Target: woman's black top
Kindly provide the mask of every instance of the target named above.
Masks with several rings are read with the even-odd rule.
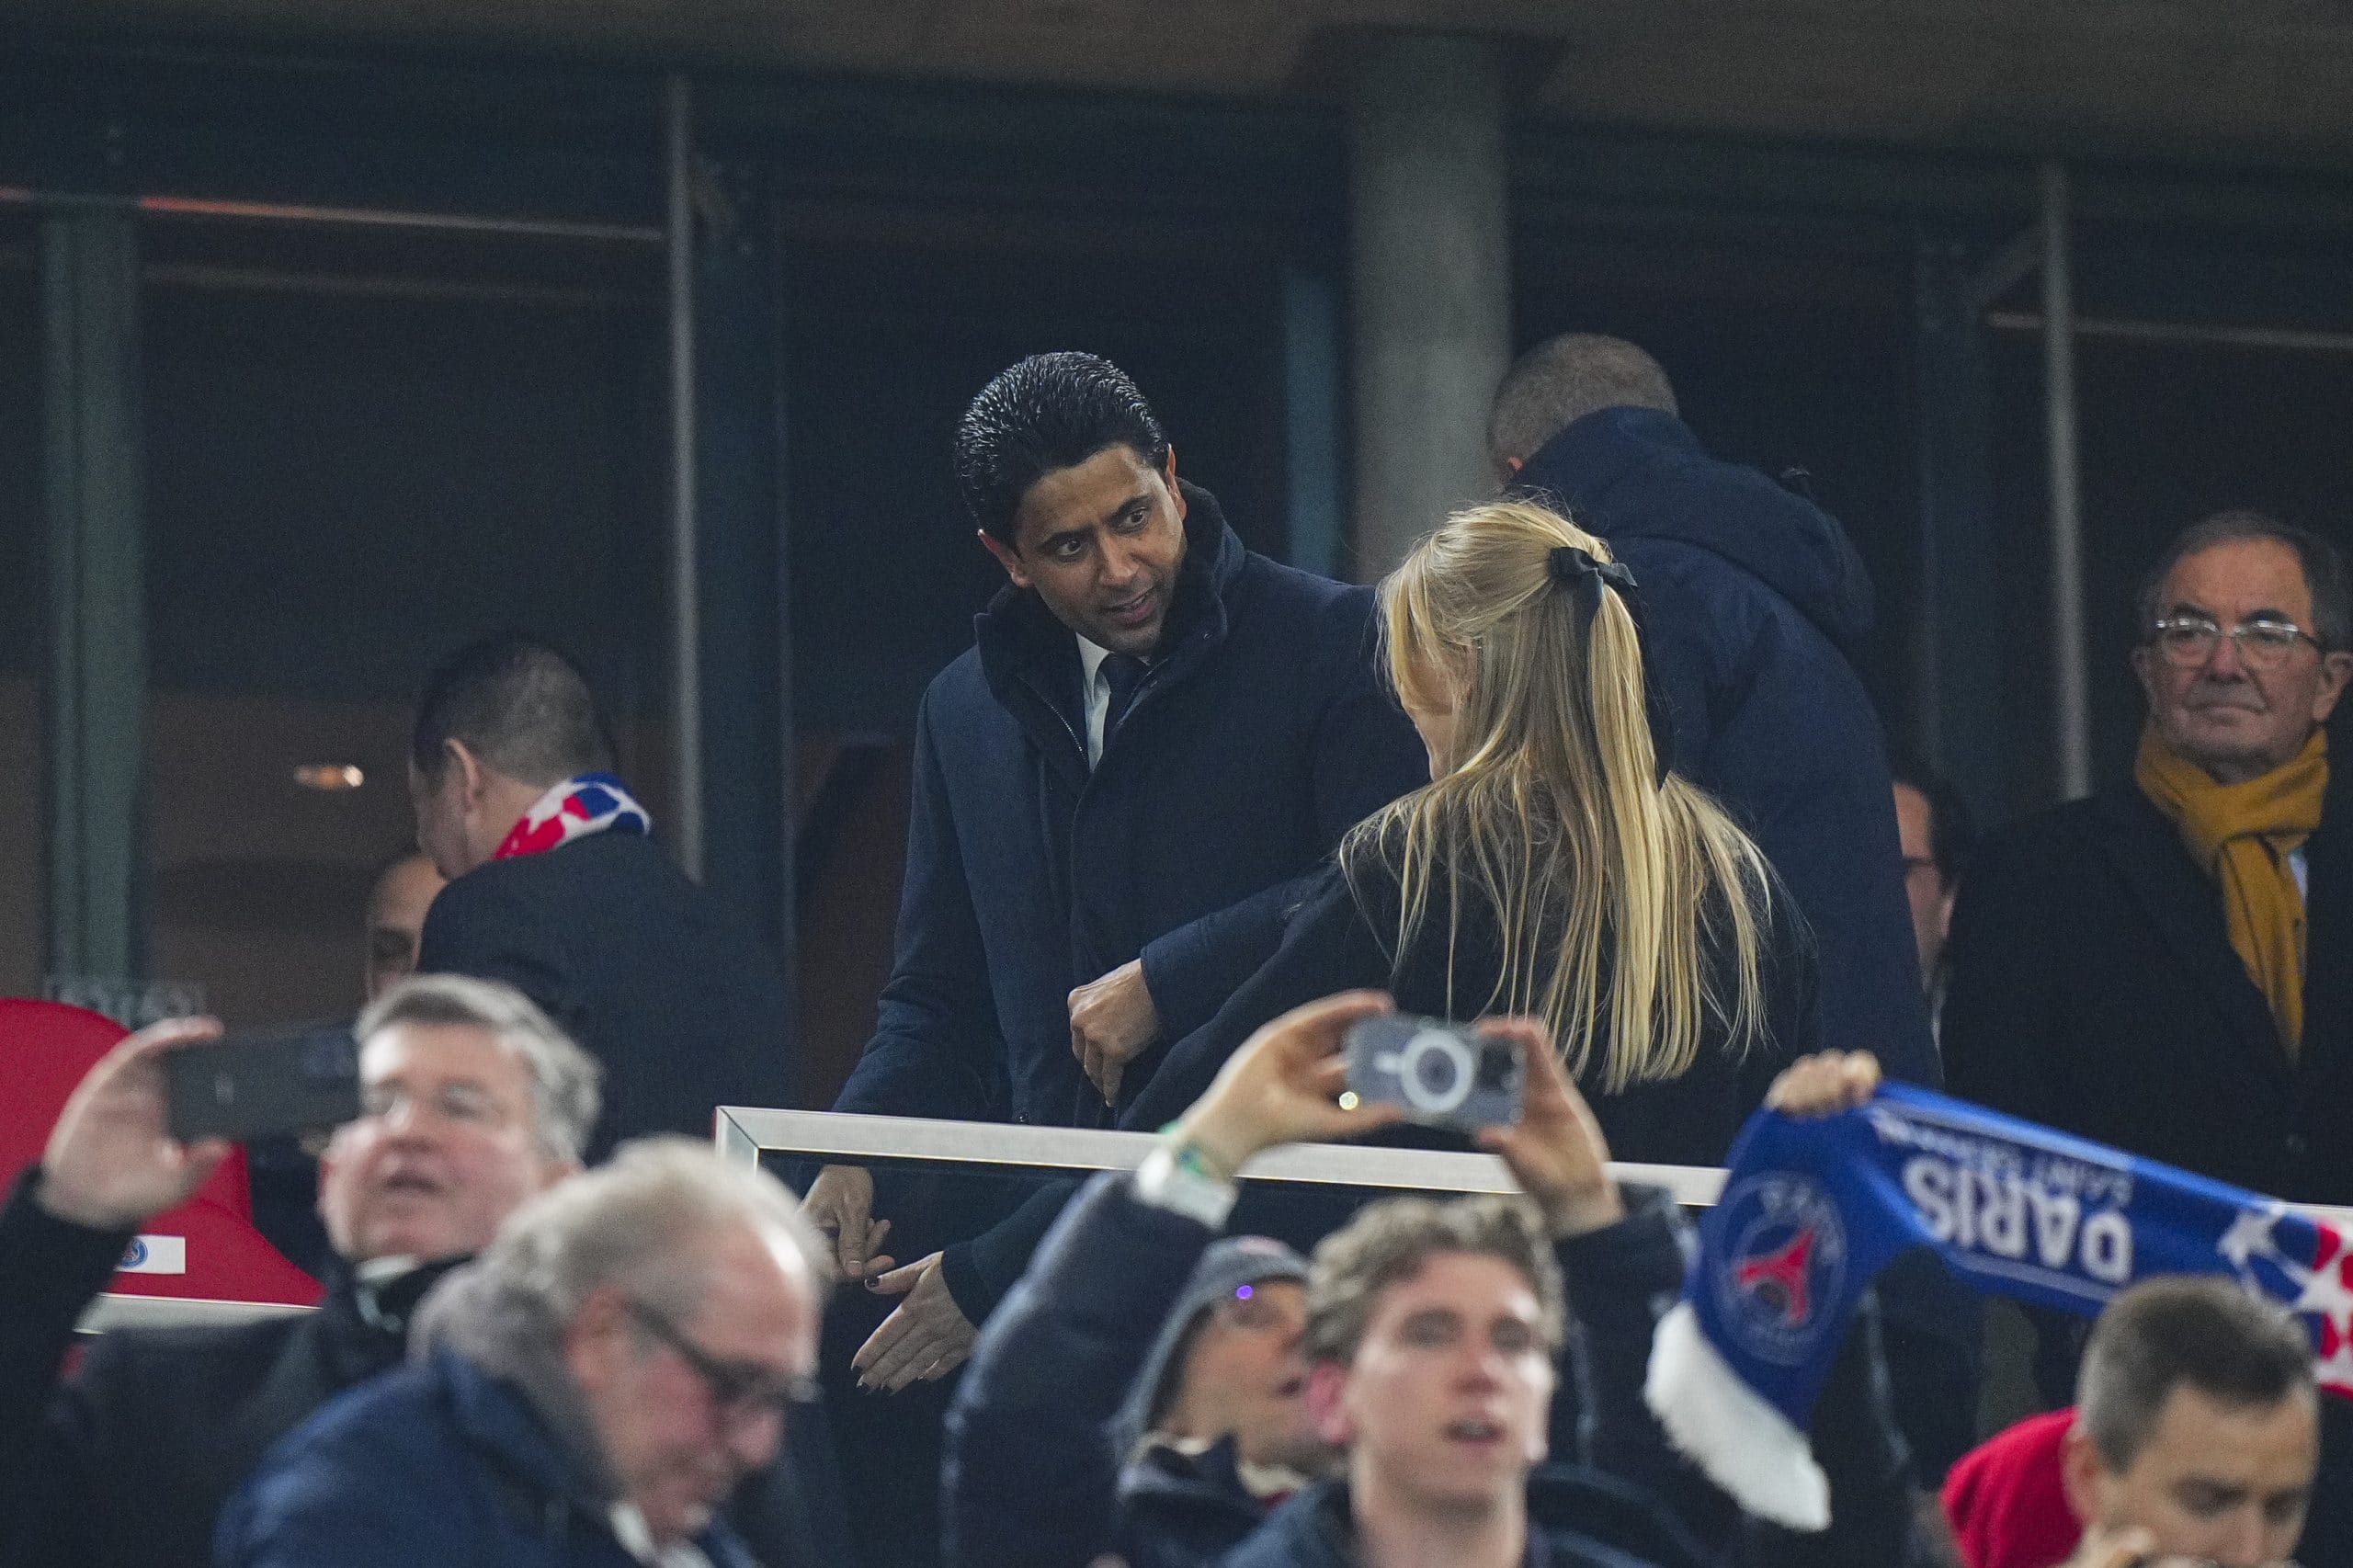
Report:
[[[1150,1130],[1176,1119],[1204,1091],[1221,1066],[1257,1028],[1290,1008],[1336,992],[1358,988],[1388,989],[1404,1012],[1461,1019],[1480,1016],[1496,987],[1502,963],[1500,937],[1492,915],[1483,906],[1462,910],[1449,988],[1449,915],[1442,884],[1435,889],[1412,948],[1392,960],[1399,896],[1395,881],[1376,867],[1361,874],[1357,887],[1336,867],[1328,869],[1290,918],[1280,949],[1204,1027],[1138,1064],[1141,1089],[1123,1109],[1122,1126]],[[1579,1085],[1597,1115],[1615,1159],[1672,1165],[1721,1165],[1736,1132],[1783,1066],[1819,1047],[1819,1006],[1812,939],[1795,906],[1775,885],[1760,958],[1765,1029],[1737,1054],[1718,1022],[1706,1027],[1694,1064],[1675,1080],[1639,1083],[1613,1094],[1599,1088],[1598,1051]],[[1717,994],[1730,996],[1737,987],[1729,942],[1717,942],[1703,950],[1703,960],[1715,967]]]

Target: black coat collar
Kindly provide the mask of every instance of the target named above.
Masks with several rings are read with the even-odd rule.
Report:
[[[395,1278],[378,1284],[362,1283],[352,1266],[336,1256],[327,1269],[327,1293],[316,1316],[319,1346],[333,1386],[348,1386],[400,1364],[405,1359],[407,1328],[412,1313],[436,1283],[468,1259],[458,1257],[423,1264]]]
[[[2100,850],[2182,965],[2206,993],[2231,1036],[2251,1057],[2283,1080],[2293,1080],[2333,1055],[2353,1018],[2353,981],[2338,958],[2353,936],[2353,841],[2342,824],[2353,820],[2353,768],[2332,767],[2321,826],[2306,844],[2308,950],[2304,1046],[2292,1060],[2279,1040],[2270,1007],[2231,946],[2218,888],[2191,858],[2176,824],[2154,806],[2134,782],[2125,781],[2100,791],[2090,801]]]

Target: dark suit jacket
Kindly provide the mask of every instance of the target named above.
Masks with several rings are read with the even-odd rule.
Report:
[[[1246,552],[1207,492],[1187,484],[1188,544],[1161,654],[1089,769],[1076,641],[1031,592],[1006,587],[977,620],[975,645],[931,683],[918,716],[915,792],[894,963],[873,1038],[836,1101],[836,1110],[1093,1126],[1108,1119],[1071,1049],[1068,993],[1136,959],[1169,1038],[1198,1028],[1275,949],[1294,889],[1355,822],[1427,778],[1425,752],[1374,670],[1373,596]]]
[[[2130,782],[2032,817],[2000,836],[1961,885],[1949,951],[1951,970],[1941,1023],[1948,1082],[1955,1095],[2281,1199],[2343,1204],[2353,1199],[2353,766],[2334,768],[2320,830],[2307,844],[2309,880],[2305,1041],[2294,1059],[2280,1046],[2268,1006],[2228,942],[2219,887],[2191,861],[2176,827]]]
[[[489,862],[448,885],[437,898],[423,927],[419,971],[468,974],[511,983],[536,1002],[604,1065],[603,1112],[588,1157],[599,1159],[620,1139],[663,1131],[709,1137],[720,1103],[779,1108],[794,1104],[788,1004],[776,960],[717,899],[685,877],[654,842],[643,835],[601,833],[538,855]]]

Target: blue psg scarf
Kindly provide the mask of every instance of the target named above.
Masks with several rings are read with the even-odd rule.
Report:
[[[2162,1274],[2222,1274],[2300,1313],[2311,1332],[2321,1385],[2353,1394],[2353,1264],[2344,1216],[2313,1212],[1929,1092],[1892,1083],[1865,1107],[1826,1119],[1795,1119],[1764,1109],[1751,1119],[1733,1149],[1724,1191],[1699,1225],[1700,1246],[1679,1301],[1658,1328],[1645,1393],[1675,1443],[1752,1513],[1802,1529],[1828,1523],[1827,1487],[1804,1437],[1812,1412],[1861,1295],[1886,1263],[1915,1246],[1931,1246],[1964,1282],[1984,1291],[2090,1316],[2133,1282]]]

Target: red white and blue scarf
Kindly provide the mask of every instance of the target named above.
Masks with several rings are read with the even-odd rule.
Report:
[[[594,773],[576,777],[552,787],[534,803],[498,846],[492,858],[502,859],[546,852],[575,839],[604,832],[643,835],[651,832],[650,815],[629,793],[620,779],[608,774]]]

